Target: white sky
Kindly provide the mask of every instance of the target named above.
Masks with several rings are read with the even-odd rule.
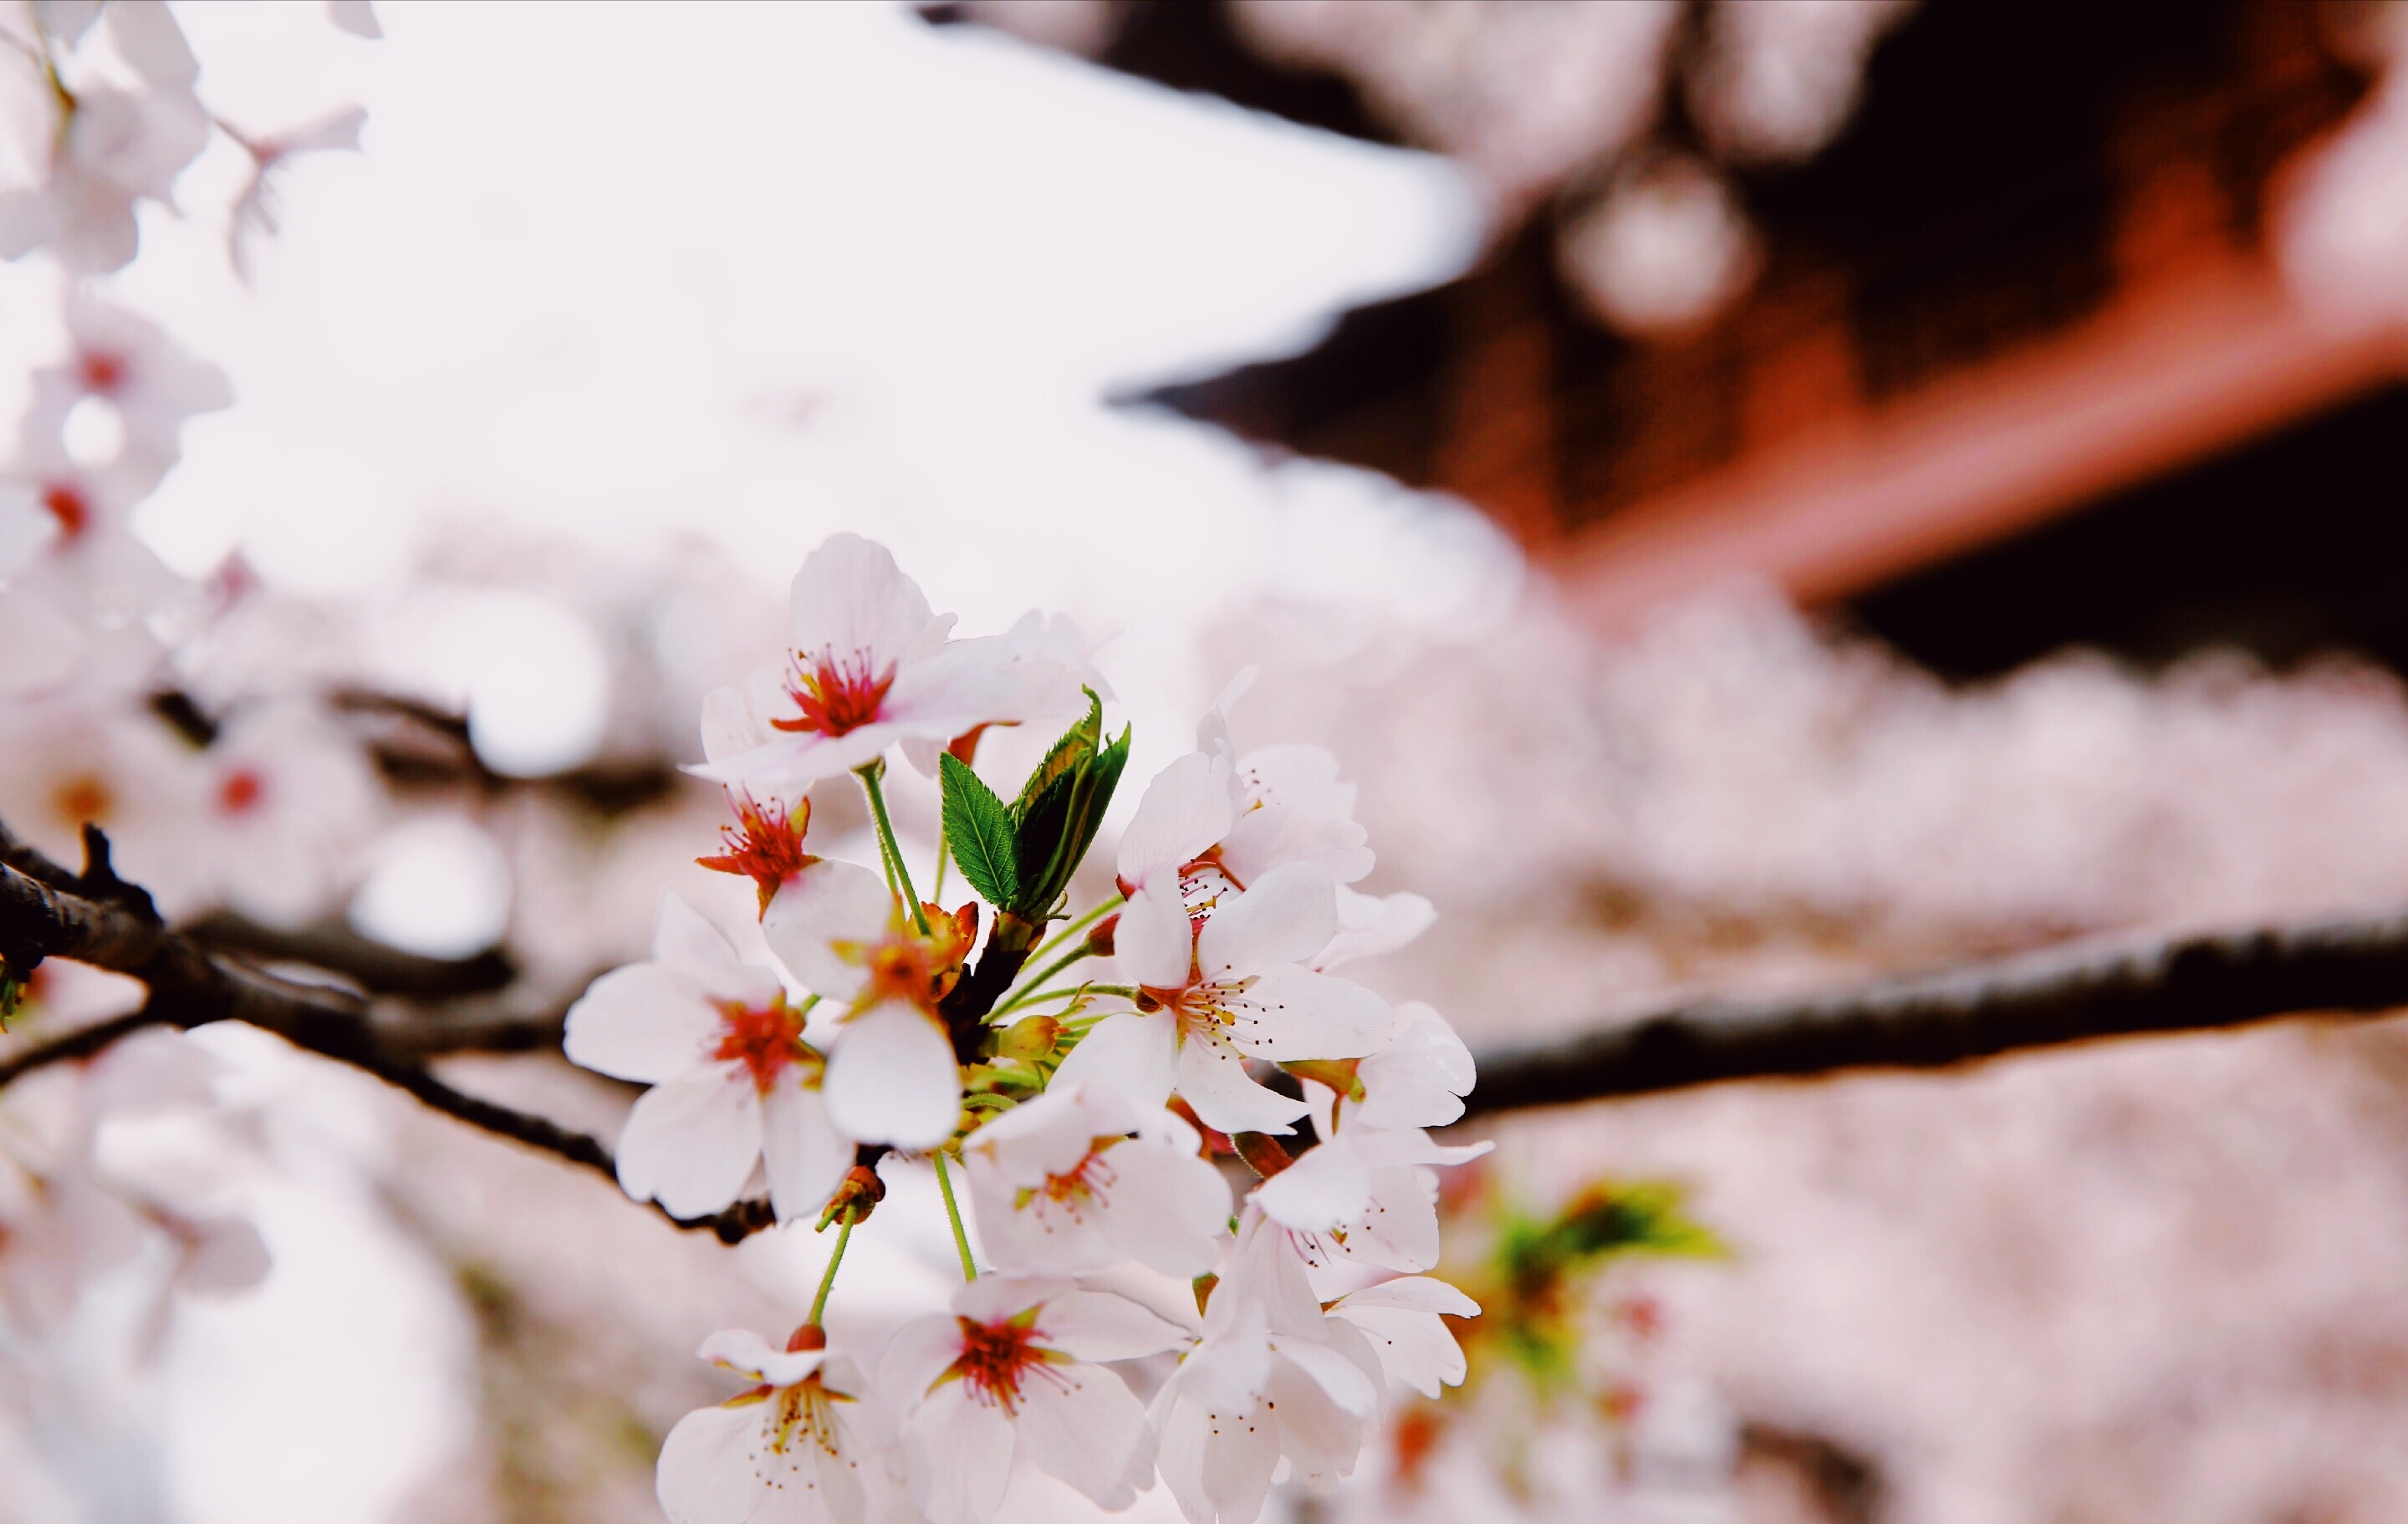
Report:
[[[365,154],[300,161],[286,178],[287,228],[248,291],[233,279],[218,243],[244,164],[221,143],[184,179],[185,219],[148,217],[143,258],[108,288],[232,374],[238,406],[189,429],[186,459],[140,521],[161,553],[194,571],[238,546],[273,581],[348,596],[383,591],[425,527],[471,517],[548,528],[633,557],[680,533],[719,538],[767,582],[781,582],[811,544],[839,527],[881,536],[968,633],[996,628],[1032,603],[1121,631],[1102,661],[1140,726],[1139,776],[1186,747],[1198,694],[1188,642],[1195,620],[1228,593],[1280,590],[1441,619],[1494,604],[1517,575],[1511,551],[1467,510],[1331,466],[1265,466],[1252,451],[1184,421],[1107,411],[1102,394],[1309,347],[1338,309],[1447,279],[1477,253],[1484,209],[1444,161],[1317,135],[965,29],[937,31],[882,6],[378,6],[388,37],[371,45],[332,29],[318,5],[179,4],[212,107],[248,131],[273,131],[350,101],[368,107]],[[320,1178],[260,1200],[282,1267],[259,1298],[205,1315],[178,1366],[172,1486],[193,1521],[371,1521],[444,1445],[459,1348],[423,1266]],[[36,264],[0,268],[0,352],[39,353],[53,278]],[[328,1392],[325,1351],[357,1346],[370,1307],[410,1309],[369,1340],[380,1375]]]

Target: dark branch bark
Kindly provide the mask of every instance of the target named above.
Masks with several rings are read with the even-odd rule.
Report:
[[[136,977],[150,990],[143,1010],[24,1051],[0,1067],[0,1083],[47,1064],[89,1057],[118,1038],[150,1024],[190,1029],[230,1018],[273,1033],[297,1047],[363,1070],[458,1120],[560,1157],[615,1180],[615,1160],[599,1141],[537,1117],[468,1095],[445,1083],[409,1054],[388,1046],[364,998],[349,990],[294,982],[207,949],[168,929],[130,903],[98,900],[39,881],[0,863],[0,958],[22,976],[50,956],[68,958]],[[767,1202],[747,1200],[708,1218],[683,1219],[660,1214],[681,1228],[709,1232],[732,1244],[773,1221]],[[103,843],[82,878],[115,885]]]
[[[1849,1069],[1937,1069],[2016,1050],[2122,1036],[2225,1029],[2299,1013],[2377,1014],[2408,1006],[2408,913],[2377,918],[2119,946],[2076,946],[1808,999],[1695,1002],[1552,1043],[1495,1048],[1477,1055],[1478,1086],[1467,1101],[1469,1115],[1641,1094],[1736,1080],[1817,1076]]]
[[[222,909],[178,928],[184,934],[208,948],[236,952],[265,961],[303,963],[346,976],[373,994],[392,994],[422,1001],[492,993],[509,987],[518,976],[518,967],[507,954],[496,949],[460,959],[432,958],[408,953],[365,938],[338,921],[288,931],[261,924]]]

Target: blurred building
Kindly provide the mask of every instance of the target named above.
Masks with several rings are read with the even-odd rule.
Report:
[[[1941,671],[1992,674],[2073,641],[2154,662],[2208,644],[2239,644],[2277,663],[2343,645],[2408,666],[2408,525],[2394,509],[2390,458],[2408,433],[2408,349],[2396,330],[2309,313],[2281,281],[2270,234],[2287,175],[2366,95],[2372,66],[2352,45],[2354,10],[2280,0],[2053,8],[1963,0],[1791,8],[1847,36],[1758,38],[1781,66],[1753,85],[1732,35],[1757,7],[1662,6],[1656,32],[1598,52],[1640,60],[1596,88],[1631,102],[1596,115],[1586,150],[1530,150],[1532,111],[1460,60],[1525,61],[1534,79],[1625,7],[1268,7],[1259,0],[1121,0],[1117,3],[931,7],[931,19],[991,19],[1127,71],[1345,134],[1457,151],[1502,186],[1501,232],[1485,263],[1452,285],[1349,313],[1312,352],[1166,389],[1148,398],[1276,449],[1364,464],[1478,503],[1554,568],[1603,624],[1622,624],[1654,602],[1738,575],[1773,579],[1806,605],[1838,608]],[[1780,127],[1802,78],[1828,121]],[[1599,230],[1634,204],[1661,225]],[[1450,85],[1477,99],[1452,114],[1432,93]],[[1490,35],[1521,16],[1520,55]],[[1408,32],[1374,37],[1373,7]],[[1588,108],[1575,91],[1555,119]]]

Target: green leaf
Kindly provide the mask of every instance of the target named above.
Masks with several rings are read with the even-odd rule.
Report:
[[[1080,802],[1082,816],[1069,858],[1070,872],[1074,872],[1089,851],[1115,790],[1129,752],[1131,729],[1125,725],[1119,738],[1100,752],[1088,771],[1089,790]]]
[[[1101,741],[1102,720],[1101,700],[1091,688],[1085,690],[1091,705],[1090,711],[1059,738],[1026,781],[1013,805],[1014,820],[1024,820],[1044,790],[1095,752]]]
[[[1084,770],[1076,767],[1054,776],[1033,799],[1017,819],[1017,878],[1025,903],[1013,907],[1025,915],[1043,915],[1050,907],[1050,895],[1058,893],[1056,867],[1064,852],[1074,801]],[[1057,877],[1066,881],[1069,875],[1065,869]]]
[[[947,752],[940,755],[941,817],[946,840],[964,876],[982,897],[997,907],[1010,906],[1019,895],[1021,882],[1017,870],[1018,841],[1011,812],[970,767]]]

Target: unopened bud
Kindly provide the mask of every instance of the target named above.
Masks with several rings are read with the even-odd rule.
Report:
[[[1120,916],[1116,913],[1108,917],[1089,931],[1085,942],[1086,951],[1095,956],[1111,956],[1115,949],[1116,931]]]
[[[1061,1025],[1053,1016],[1034,1015],[1014,1022],[1003,1032],[997,1043],[996,1052],[999,1057],[1026,1061],[1038,1060],[1053,1051],[1060,1036]]]
[[[885,1193],[883,1182],[873,1168],[857,1163],[851,1168],[824,1209],[819,1226],[822,1230],[831,1224],[856,1225],[867,1218]]]

